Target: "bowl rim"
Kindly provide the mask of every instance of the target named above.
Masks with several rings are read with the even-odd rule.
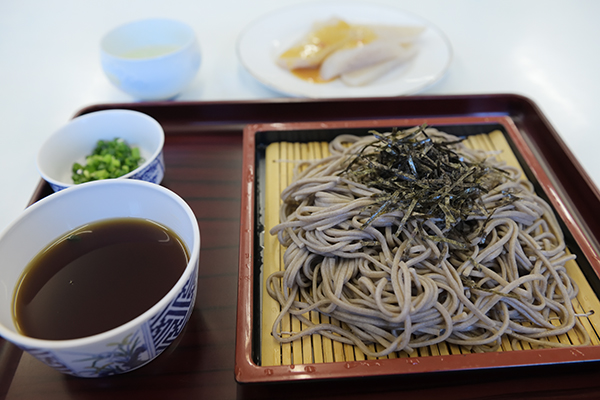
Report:
[[[158,158],[163,150],[165,139],[165,134],[162,125],[155,119],[149,115],[141,112],[127,109],[112,109],[96,111],[78,116],[70,120],[57,129],[43,142],[38,151],[36,158],[36,168],[41,177],[50,184],[58,186],[62,188],[67,188],[82,185],[71,182],[66,182],[55,179],[49,176],[41,167],[40,160],[48,143],[53,140],[55,136],[71,125],[83,120],[99,118],[105,118],[117,115],[129,115],[135,118],[140,118],[145,119],[157,128],[157,132],[159,132],[159,143],[150,156],[140,166],[126,174],[116,178],[109,178],[104,180],[128,179],[137,174],[142,170],[146,168]]]
[[[196,33],[192,26],[187,23],[177,19],[169,18],[155,17],[153,18],[146,18],[129,21],[116,26],[112,28],[101,37],[100,44],[100,51],[102,56],[109,57],[117,60],[130,62],[133,63],[139,63],[165,58],[184,51],[194,45],[197,41]],[[172,24],[182,28],[188,33],[188,37],[185,43],[179,46],[172,51],[156,56],[137,58],[124,57],[107,50],[105,42],[113,35],[116,35],[118,31],[127,28],[150,23],[156,23],[156,22]]]
[[[91,187],[103,185],[116,185],[145,186],[156,190],[176,201],[182,208],[192,222],[193,234],[188,264],[175,284],[163,297],[147,310],[138,316],[119,326],[100,333],[80,338],[63,340],[53,340],[34,338],[15,332],[0,323],[0,336],[17,345],[28,348],[35,348],[53,350],[72,349],[103,342],[116,336],[127,332],[144,323],[169,304],[173,300],[193,274],[199,263],[200,243],[200,231],[196,217],[191,208],[181,197],[172,191],[160,185],[140,180],[126,180],[110,179],[83,183],[67,190],[54,193],[36,202],[23,211],[4,231],[0,232],[0,240],[12,230],[25,217],[47,203],[61,201],[63,196],[69,196],[76,191],[87,190]]]

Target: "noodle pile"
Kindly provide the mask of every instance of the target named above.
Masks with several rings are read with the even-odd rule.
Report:
[[[267,281],[267,293],[281,304],[281,311],[274,323],[272,333],[279,342],[291,342],[307,335],[320,334],[336,341],[357,346],[366,356],[377,357],[404,350],[410,354],[417,348],[445,342],[463,346],[475,352],[493,351],[499,349],[503,336],[541,346],[566,346],[545,338],[566,333],[577,326],[586,345],[590,339],[576,317],[571,302],[579,290],[566,273],[565,263],[575,257],[567,253],[563,235],[549,205],[535,194],[530,183],[519,178],[520,171],[501,164],[490,153],[469,149],[457,138],[431,128],[415,128],[410,130],[363,137],[340,135],[329,144],[331,156],[314,162],[302,162],[296,169],[293,183],[283,191],[280,223],[271,230],[286,249],[283,260],[286,269],[272,274]],[[478,189],[468,216],[453,213],[448,199],[437,208],[444,212],[435,214],[414,207],[420,202],[413,199],[409,207],[396,207],[407,194],[390,193],[361,179],[375,167],[368,155],[378,151],[390,151],[402,136],[410,138],[410,143],[446,142],[466,166],[477,165],[491,172],[475,185]],[[304,324],[298,332],[281,332],[281,319],[291,314]],[[312,311],[334,318],[344,324],[315,323],[304,315]],[[446,186],[458,186],[457,181]]]

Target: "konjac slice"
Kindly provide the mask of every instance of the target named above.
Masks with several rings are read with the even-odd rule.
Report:
[[[330,54],[334,51],[340,48],[350,40],[352,36],[352,27],[344,21],[335,18],[324,22],[314,24],[311,32],[298,43],[287,50],[278,58],[278,64],[283,67],[290,70],[301,68],[306,68],[317,67]]]
[[[326,80],[331,79],[340,75],[349,73],[388,61],[396,59],[404,61],[410,58],[414,53],[414,48],[411,49],[391,40],[376,40],[364,45],[358,46],[353,48],[338,50],[325,59],[322,64],[320,70],[320,77]]]
[[[416,55],[417,51],[416,46],[398,46],[399,51],[394,58],[351,71],[342,73],[340,76],[341,81],[348,86],[361,86],[366,85],[378,79],[384,75],[405,63]]]

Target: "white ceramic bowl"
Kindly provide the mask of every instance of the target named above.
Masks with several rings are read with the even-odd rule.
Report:
[[[48,182],[55,192],[74,185],[72,178],[72,166],[74,162],[85,163],[85,157],[91,153],[99,139],[112,140],[118,137],[124,139],[130,146],[139,148],[144,162],[136,169],[117,179],[137,179],[159,184],[163,180],[165,168],[163,154],[164,132],[160,124],[148,115],[140,112],[129,110],[104,110],[82,115],[73,119],[49,137],[39,150],[37,158],[37,167],[42,178]]]
[[[196,292],[200,245],[200,233],[196,218],[189,206],[178,196],[162,186],[135,180],[101,180],[82,184],[51,195],[30,206],[0,236],[0,257],[2,264],[0,271],[0,335],[48,365],[64,373],[84,377],[97,377],[126,372],[144,365],[156,357],[181,333],[193,309]],[[12,314],[14,291],[24,269],[34,256],[59,236],[87,223],[104,219],[126,217],[150,219],[166,226],[178,234],[189,250],[190,260],[183,273],[171,290],[155,305],[138,317],[114,329],[92,336],[70,340],[42,340],[24,336],[17,331]],[[130,348],[132,357],[121,354],[117,343]],[[131,288],[136,292],[144,288]]]
[[[194,32],[192,28],[182,22],[168,19],[146,19],[128,23],[112,30],[101,39],[101,63],[104,71],[109,80],[118,88],[137,99],[144,100],[168,100],[176,96],[189,85],[196,75],[200,65],[201,57],[199,45]]]

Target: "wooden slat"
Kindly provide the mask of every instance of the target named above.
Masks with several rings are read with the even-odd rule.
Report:
[[[266,281],[269,275],[277,271],[280,267],[281,247],[276,236],[271,235],[268,227],[264,234],[264,252],[263,275],[262,313],[261,348],[262,352],[261,356],[263,365],[279,365],[281,362],[281,348],[278,343],[271,335],[273,323],[280,311],[279,303],[270,297],[266,291]],[[265,208],[269,210],[280,208],[280,195],[281,191],[279,181],[279,165],[277,161],[281,159],[280,150],[280,143],[275,143],[266,149],[265,160],[268,166],[266,169],[266,181],[269,182],[266,189],[265,198]],[[265,225],[270,228],[279,222],[279,214],[270,212],[265,214]]]
[[[288,162],[281,162],[278,164],[279,176],[279,183],[280,191],[288,185]],[[291,343],[285,343],[281,345],[282,359],[282,364],[287,365],[294,364],[292,357],[292,347]],[[280,148],[280,160],[288,160],[291,158],[288,154],[288,148],[286,143],[281,143]],[[291,329],[291,316],[286,316],[282,321],[281,332],[289,332]],[[283,252],[281,250],[279,260],[279,269],[282,269],[283,264]],[[269,183],[267,180],[267,186]]]

